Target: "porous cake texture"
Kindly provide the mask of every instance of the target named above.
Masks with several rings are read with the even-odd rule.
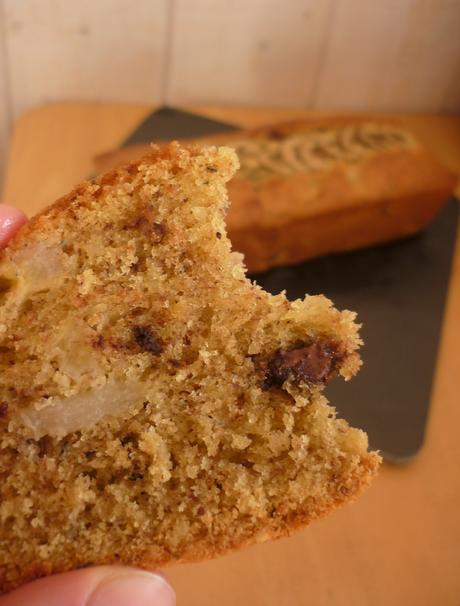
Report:
[[[168,563],[208,558],[248,543],[285,535],[355,497],[375,474],[381,457],[368,451],[367,436],[338,418],[321,393],[325,384],[337,374],[348,380],[358,369],[360,340],[354,312],[336,310],[324,296],[310,296],[290,303],[282,293],[274,297],[246,279],[241,255],[233,252],[225,231],[226,185],[238,166],[235,154],[227,148],[184,148],[173,144],[156,149],[139,161],[84,183],[29,222],[0,256],[0,590],[5,591],[43,575],[95,564],[123,563],[152,569]]]

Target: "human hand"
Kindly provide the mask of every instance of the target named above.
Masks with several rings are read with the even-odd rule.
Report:
[[[28,584],[0,598],[0,606],[175,606],[175,595],[173,590],[162,576],[155,574],[131,568],[106,566],[82,569],[41,579]]]
[[[165,579],[159,575],[131,568],[102,566],[102,567],[87,568],[49,577],[32,582],[0,598],[0,606],[166,606],[174,606],[176,601],[174,592]],[[27,220],[22,212],[7,205],[0,204],[0,248],[6,245],[8,241]]]

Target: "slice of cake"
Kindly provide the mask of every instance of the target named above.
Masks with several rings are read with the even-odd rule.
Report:
[[[273,297],[246,279],[240,254],[233,253],[225,232],[226,184],[238,166],[234,152],[226,148],[187,149],[174,145],[153,151],[142,160],[85,183],[29,222],[0,256],[0,588],[5,591],[39,576],[93,564],[120,563],[152,568],[169,563],[211,557],[245,544],[285,535],[356,496],[376,472],[381,458],[367,449],[367,435],[337,418],[321,393],[325,384],[337,374],[348,380],[359,368],[359,335],[352,311],[338,312],[324,296],[308,296],[302,301],[288,302],[283,294]]]

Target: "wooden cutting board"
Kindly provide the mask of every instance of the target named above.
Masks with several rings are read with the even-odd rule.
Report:
[[[385,465],[373,486],[358,502],[288,539],[256,546],[207,563],[174,567],[166,571],[178,592],[179,603],[183,606],[221,605],[278,606],[416,606],[458,606],[460,593],[460,517],[457,510],[460,499],[460,441],[457,436],[460,423],[458,353],[460,338],[460,252],[458,248],[455,257],[425,447],[413,463],[403,467]],[[15,127],[4,198],[32,214],[66,191],[76,182],[92,172],[92,157],[120,144],[152,107],[108,104],[70,104],[44,107],[24,115]],[[460,118],[435,116],[397,116],[422,139],[431,144],[444,162],[456,173],[460,174]],[[250,127],[277,120],[307,116],[308,112],[300,111],[205,107],[197,110],[218,119]]]

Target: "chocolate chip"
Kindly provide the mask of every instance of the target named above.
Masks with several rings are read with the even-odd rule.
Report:
[[[159,339],[155,336],[150,328],[146,326],[141,326],[137,325],[132,328],[133,336],[135,341],[141,350],[151,353],[155,355],[160,355],[163,351],[163,347]]]
[[[64,437],[61,441],[59,445],[59,449],[60,455],[65,455],[65,453],[69,450],[73,443],[75,443],[78,439],[75,434],[68,434],[68,435]]]
[[[7,415],[8,411],[8,403],[4,401],[1,401],[0,404],[0,418],[4,417]]]
[[[134,481],[138,481],[143,479],[144,478],[143,474],[138,471],[135,471],[129,475],[129,480]]]
[[[341,357],[333,345],[317,341],[312,343],[299,342],[290,349],[279,349],[269,358],[264,362],[257,361],[255,365],[264,371],[264,378],[263,387],[267,389],[271,387],[281,387],[288,378],[298,385],[301,381],[316,384],[326,383],[334,374]]]
[[[220,232],[216,232],[216,236],[219,240],[220,239],[222,238],[222,234]]]
[[[129,444],[136,445],[137,445],[138,441],[137,436],[134,434],[127,434],[120,439],[122,445],[125,446]]]
[[[84,454],[86,459],[90,461],[93,460],[96,455],[96,452],[94,451],[86,451]]]
[[[216,166],[212,165],[208,165],[206,168],[207,171],[213,173],[217,172],[218,170],[218,168]]]
[[[163,240],[166,234],[166,229],[163,223],[154,222],[152,226],[152,229],[155,235],[157,243],[161,243]]]
[[[38,440],[38,455],[41,459],[49,453],[52,445],[52,441],[50,437],[51,436],[46,435],[44,436]]]
[[[236,406],[239,410],[240,409],[244,408],[246,401],[245,395],[242,393],[240,393],[237,398],[236,401]]]
[[[98,337],[94,340],[92,344],[95,349],[102,349],[104,346],[104,342],[105,344],[104,338],[102,335],[98,335]]]
[[[97,471],[94,469],[89,469],[91,470],[87,470],[83,471],[81,475],[84,477],[88,477],[92,479],[96,479],[97,477]]]

